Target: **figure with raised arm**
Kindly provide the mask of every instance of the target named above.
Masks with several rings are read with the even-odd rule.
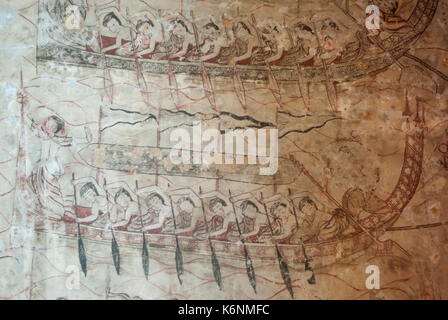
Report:
[[[109,8],[104,16],[102,13],[102,25],[103,29],[101,38],[102,44],[102,52],[109,54],[117,54],[117,52],[122,46],[127,44],[130,40],[130,32],[129,27],[123,24],[124,19],[120,17],[119,12],[114,8]]]

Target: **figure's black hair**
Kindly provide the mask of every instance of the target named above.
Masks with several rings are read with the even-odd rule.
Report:
[[[105,16],[103,20],[103,26],[106,27],[107,27],[107,24],[113,19],[114,19],[118,22],[121,27],[122,25],[122,24],[120,20],[115,14],[114,12],[111,12],[106,15]]]
[[[337,24],[335,22],[331,21],[329,24],[330,26],[337,30],[339,30],[339,28]]]
[[[235,25],[235,30],[237,26],[240,25],[241,25],[251,36],[252,34],[249,27],[244,23],[244,22],[240,21]]]
[[[81,187],[80,192],[80,196],[83,197],[85,193],[89,190],[93,190],[96,195],[98,196],[99,194],[95,186],[92,182],[88,182]]]
[[[210,22],[208,23],[203,27],[206,29],[213,28],[217,31],[221,30],[220,29],[214,22]]]
[[[183,197],[177,200],[179,201],[176,202],[178,205],[183,202],[186,202],[184,201],[190,202],[190,203],[194,208],[195,206],[195,205],[193,201],[188,197]]]
[[[149,19],[142,19],[138,21],[136,25],[136,29],[138,30],[146,23],[147,23],[151,26],[154,27],[154,23]]]
[[[247,210],[248,206],[252,206],[257,210],[255,211],[259,212],[259,209],[258,208],[253,201],[249,200],[245,200],[247,201],[243,201],[240,207],[243,212],[245,212]]]
[[[187,32],[187,33],[191,33],[188,27],[184,21],[180,19],[176,19],[175,22],[182,25],[185,29]]]
[[[60,118],[54,115],[53,114],[50,118],[56,122],[57,124],[57,128],[55,133],[54,134],[58,133],[59,132],[64,129],[65,125],[65,122]]]
[[[310,197],[306,196],[303,198],[302,198],[299,204],[299,210],[302,211],[302,210],[305,205],[305,204],[309,204],[314,206],[316,210],[318,209],[316,204]]]
[[[133,201],[132,198],[130,194],[126,189],[122,188],[120,189],[119,189],[115,195],[114,200],[116,203],[118,199],[118,198],[123,194],[127,196],[131,201]]]
[[[65,14],[67,9],[70,5],[74,5],[74,6],[78,7],[78,9],[84,21],[86,19],[87,13],[87,8],[83,6],[79,5],[75,3],[73,3],[73,0],[69,0],[66,4],[64,8],[64,13],[62,14]]]
[[[219,203],[224,207],[228,206],[227,205],[227,203],[223,200],[217,197],[216,197],[211,200],[210,199],[209,206],[208,204],[210,210],[213,210],[214,206]]]
[[[325,21],[329,21],[327,25],[334,29],[339,31],[339,28],[337,24],[329,18],[325,19]],[[323,26],[322,24],[321,30],[325,30],[327,27],[325,24]]]
[[[164,206],[165,204],[165,200],[160,194],[156,193],[154,193],[150,194],[146,199],[146,202],[148,202],[152,199],[154,198],[158,198],[162,203]]]
[[[274,214],[277,209],[277,208],[282,207],[286,208],[287,206],[286,204],[279,202],[277,202],[273,204],[270,209],[271,214],[274,215]]]
[[[295,25],[295,28],[299,28],[301,30],[307,31],[311,33],[312,34],[314,34],[313,30],[312,29],[312,28],[307,25],[302,23],[299,23]]]

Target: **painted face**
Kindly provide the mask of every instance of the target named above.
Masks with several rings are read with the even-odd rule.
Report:
[[[266,33],[270,34],[279,33],[276,30],[276,26],[273,24],[271,23],[267,23],[269,24],[266,24],[263,30],[263,33]]]
[[[186,31],[184,27],[179,23],[175,23],[175,25],[172,32],[173,32],[174,35],[179,36],[184,36],[186,33]]]
[[[117,204],[124,208],[128,207],[130,203],[130,199],[125,194],[121,194],[117,199]]]
[[[113,33],[118,33],[120,26],[119,22],[115,19],[111,19],[107,24],[107,28]]]
[[[335,22],[328,18],[324,20],[321,26],[321,30],[323,31],[327,31],[331,30],[334,31],[338,31],[339,29],[339,28]]]
[[[315,206],[314,205],[314,204],[306,202],[302,208],[301,211],[304,215],[306,220],[313,221],[315,216],[316,211],[317,211]]]
[[[307,30],[303,30],[298,28],[295,31],[296,37],[300,39],[311,40],[311,39],[315,39],[315,37],[312,33]]]
[[[162,208],[162,201],[156,196],[157,197],[153,197],[149,200],[148,205],[151,208],[149,209],[158,210]]]
[[[220,215],[224,215],[224,208],[222,204],[218,202],[213,206],[213,208],[212,209],[215,214]]]
[[[354,190],[350,195],[348,203],[348,208],[352,214],[358,215],[364,206],[365,205],[365,201],[364,196],[362,192],[358,190]]]
[[[52,136],[56,133],[58,126],[57,122],[54,119],[50,118],[46,121],[45,126],[45,132],[50,135]]]
[[[251,218],[255,218],[257,214],[257,209],[251,205],[248,205],[245,211],[243,211],[243,215],[245,215],[247,217]]]
[[[151,35],[152,33],[152,28],[150,24],[148,23],[144,23],[139,29],[138,31],[145,35]]]
[[[184,201],[180,203],[179,206],[180,209],[185,212],[190,213],[193,211],[193,205],[188,201]]]
[[[276,216],[281,217],[283,217],[287,215],[287,208],[282,206],[279,206],[275,211]]]
[[[235,35],[240,38],[244,38],[244,37],[248,36],[248,32],[247,31],[242,25],[243,24],[238,24],[235,31]]]
[[[324,46],[323,46],[326,51],[330,51],[334,49],[335,49],[335,41],[332,37],[328,36],[326,36],[324,40]]]
[[[214,27],[208,26],[210,27],[205,28],[205,33],[207,37],[213,40],[216,40],[218,37],[219,33],[218,29],[217,31]]]
[[[87,190],[83,195],[83,197],[87,202],[92,203],[94,202],[96,197],[96,193],[91,189]]]

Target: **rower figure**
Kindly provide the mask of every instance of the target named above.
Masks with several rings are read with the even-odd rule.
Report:
[[[235,222],[234,214],[231,206],[225,196],[218,191],[215,191],[200,195],[206,205],[205,206],[205,210],[208,228],[209,230],[209,237],[214,239],[227,240],[229,234],[234,226]]]
[[[141,218],[135,219],[133,221],[128,229],[132,231],[142,231],[155,234],[162,233],[162,231],[172,224],[172,220],[171,211],[168,204],[170,202],[162,189],[156,186],[150,186],[139,190],[138,194],[141,200],[142,212]]]

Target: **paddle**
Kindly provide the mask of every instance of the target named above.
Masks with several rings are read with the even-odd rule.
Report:
[[[304,86],[305,82],[303,74],[303,68],[298,61],[299,61],[298,54],[298,50],[295,54],[295,60],[296,70],[298,77],[298,81],[297,83],[299,91],[300,94],[303,102],[308,111],[310,111],[310,106],[306,99],[305,98]],[[291,30],[286,26],[286,21],[284,24],[284,28],[286,29],[291,44],[291,48],[294,49],[295,45]],[[309,101],[309,96],[308,99]]]
[[[181,250],[179,244],[178,236],[176,232],[177,227],[176,226],[176,222],[173,204],[171,195],[169,196],[172,215],[174,229],[174,233],[176,242],[176,248],[175,255],[176,269],[180,286],[183,283],[182,276],[184,272],[183,267],[183,259]]]
[[[220,290],[222,291],[222,282],[221,271],[218,259],[217,258],[216,253],[211,241],[210,234],[208,226],[205,212],[203,199],[200,196],[203,216],[205,225],[206,231],[208,235],[208,240],[211,252],[211,259],[213,274],[216,281]],[[202,188],[200,187],[199,191],[201,195],[202,193]]]
[[[114,94],[113,89],[113,83],[110,71],[107,65],[107,61],[103,46],[103,39],[101,31],[101,24],[98,18],[96,4],[95,7],[95,13],[98,19],[97,21],[98,35],[98,39],[101,56],[103,68],[103,84],[104,90],[106,94],[109,98],[110,103],[113,104],[113,98]]]
[[[325,60],[326,59],[321,58],[320,54],[322,53],[322,48],[318,33],[316,26],[316,25],[313,21],[313,29],[314,29],[317,42],[318,46],[318,52],[317,56],[318,56],[322,63],[326,79],[325,85],[326,89],[327,95],[328,100],[333,112],[337,112],[338,111],[337,100],[337,93],[335,88],[332,82],[331,81],[329,72],[327,64]]]
[[[237,67],[237,63],[234,63],[233,68],[233,78],[234,90],[237,97],[242,107],[245,112],[247,111],[247,106],[246,93],[244,85],[241,79],[241,77],[239,71]],[[227,39],[230,41],[230,37],[228,33],[228,29],[226,24],[225,26],[225,30]],[[232,59],[235,58],[232,54]]]
[[[289,196],[289,200],[291,204],[293,210],[292,211],[295,219],[297,230],[298,235],[299,235],[299,244],[301,245],[304,256],[305,262],[305,269],[306,271],[310,271],[312,272],[312,276],[307,280],[309,284],[316,284],[314,271],[313,269],[310,265],[309,262],[310,260],[307,255],[303,241],[299,234],[299,224],[295,206],[292,199],[291,198],[291,189],[288,189]]]
[[[289,273],[289,269],[287,264],[282,255],[275,240],[274,239],[274,233],[272,225],[269,216],[268,210],[266,205],[264,201],[263,200],[263,195],[261,192],[261,197],[260,201],[263,205],[265,212],[272,239],[275,245],[281,275],[286,286],[292,298],[294,299],[294,295],[292,287],[291,280]]]
[[[252,260],[249,255],[247,250],[245,241],[243,237],[242,238],[242,233],[240,228],[236,211],[234,203],[231,199],[232,197],[231,191],[229,189],[229,200],[232,204],[234,214],[238,232],[242,242],[245,258],[247,274],[248,274],[249,281],[255,293],[257,293],[256,288],[256,277],[253,265]]]
[[[72,177],[74,193],[75,211],[78,233],[78,251],[79,261],[83,272],[86,278],[87,274],[87,263],[85,249],[83,242],[82,235],[81,237],[80,225],[78,221],[78,211],[77,198],[77,194],[75,182],[75,173],[72,173]]]
[[[210,77],[205,65],[204,61],[201,61],[202,77],[205,94],[211,105],[213,110],[217,111],[215,95]],[[199,57],[200,54],[199,34],[198,31],[197,26],[194,21],[195,19],[193,11],[191,11],[190,14],[192,19],[192,23],[194,31],[195,38],[196,44],[196,50]]]
[[[112,235],[111,248],[112,256],[117,275],[120,275],[120,256],[118,244],[115,237],[114,232],[113,226],[112,225],[110,226]],[[104,190],[106,190],[107,209],[108,213],[109,221],[110,221],[109,199],[109,196],[106,187],[107,183],[105,178],[104,180]]]
[[[273,95],[279,107],[281,107],[282,103],[281,100],[280,89],[278,85],[278,83],[274,75],[271,65],[267,62],[265,57],[264,56],[264,61],[266,66],[268,70],[268,79],[271,92]],[[263,41],[263,40],[259,31],[257,27],[256,19],[254,15],[252,13],[251,17],[252,21],[252,24],[256,32],[259,43],[260,48],[264,48]]]
[[[133,28],[129,27],[131,40],[132,50],[133,51],[136,68],[137,81],[145,103],[149,108],[150,106],[149,97],[148,93],[148,89],[146,81],[137,55],[137,51],[135,45],[135,40],[133,34],[132,29]],[[126,9],[128,23],[131,27],[131,21],[129,10],[129,8]]]
[[[140,198],[138,195],[139,186],[138,185],[138,181],[136,181],[136,192],[138,205],[140,221],[141,222],[142,240],[142,265],[145,276],[148,281],[149,271],[149,254],[146,242],[145,233],[143,230],[143,222],[142,213],[141,209]]]

